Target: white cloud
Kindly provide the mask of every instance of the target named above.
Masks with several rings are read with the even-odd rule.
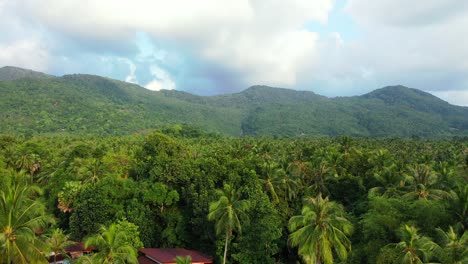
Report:
[[[176,87],[175,83],[172,79],[169,73],[164,70],[156,65],[152,65],[150,68],[151,73],[154,77],[155,78],[144,86],[144,87],[150,90],[156,91],[165,90],[174,90]]]
[[[450,90],[448,91],[430,91],[432,94],[452,104],[463,106],[468,106],[468,90],[461,91],[459,90]]]
[[[468,73],[468,50],[464,44],[468,42],[468,2],[453,0],[431,0],[423,1],[385,0],[380,1],[370,0],[349,0],[345,9],[356,23],[360,30],[359,37],[350,41],[344,41],[343,45],[333,48],[331,44],[327,44],[322,47],[320,54],[320,61],[316,69],[316,74],[319,78],[311,77],[328,88],[322,88],[320,92],[331,95],[336,94],[344,94],[348,88],[350,94],[362,93],[383,86],[395,84],[400,84],[424,90],[467,90]]]
[[[136,66],[133,62],[128,59],[120,59],[124,62],[129,65],[129,71],[130,71],[127,76],[126,75],[125,81],[131,83],[138,84],[138,81],[135,73],[136,71]]]
[[[15,66],[41,71],[45,71],[48,67],[50,57],[46,49],[37,40],[31,39],[23,39],[11,43],[5,44],[0,44],[0,66],[10,65]]]
[[[186,50],[202,63],[205,62],[218,65],[238,75],[245,84],[266,83],[293,86],[296,82],[297,74],[304,66],[304,61],[313,60],[316,53],[318,35],[301,29],[307,21],[313,20],[325,23],[333,4],[333,0],[292,0],[288,1],[278,0],[244,0],[230,1],[208,0],[192,1],[176,0],[172,1],[158,0],[137,0],[133,1],[115,0],[90,1],[85,4],[78,0],[47,0],[39,2],[34,0],[18,0],[23,14],[33,18],[52,31],[79,39],[86,39],[90,41],[105,41],[110,43],[131,38],[137,32],[146,32],[157,38]]]

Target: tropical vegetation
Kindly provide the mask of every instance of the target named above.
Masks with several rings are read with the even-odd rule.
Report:
[[[78,260],[82,263],[135,263],[137,249],[141,247],[186,248],[200,251],[213,257],[216,263],[463,263],[467,263],[468,163],[468,139],[463,137],[442,139],[353,138],[349,137],[323,138],[306,137],[292,138],[230,138],[207,133],[192,127],[176,125],[159,131],[116,137],[69,135],[0,135],[0,263],[42,263],[61,253],[69,241],[82,242],[95,248],[95,252]]]

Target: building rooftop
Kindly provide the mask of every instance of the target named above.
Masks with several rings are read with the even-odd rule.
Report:
[[[155,260],[161,263],[174,263],[174,259],[178,256],[191,256],[192,262],[197,263],[213,263],[212,259],[195,250],[189,250],[181,248],[165,248],[167,249],[159,248],[143,248],[138,251],[144,254],[147,258]]]

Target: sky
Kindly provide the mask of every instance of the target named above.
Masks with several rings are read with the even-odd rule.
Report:
[[[329,97],[359,95],[389,85],[402,85],[427,91],[453,104],[468,106],[468,1],[458,0],[272,0],[124,0],[0,0],[0,67],[8,65],[31,69],[59,76],[66,74],[83,73],[99,75],[134,83],[151,90],[174,89],[202,95],[210,95],[239,92],[253,85],[264,85],[310,91]]]

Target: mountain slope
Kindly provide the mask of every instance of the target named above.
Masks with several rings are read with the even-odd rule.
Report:
[[[223,132],[229,134],[240,134],[240,129],[237,125],[240,121],[239,113],[234,110],[214,109],[210,106],[202,106],[194,104],[189,104],[175,98],[167,97],[162,93],[150,91],[135,85],[91,75],[68,75],[60,78],[48,79],[23,79],[12,81],[0,81],[0,94],[5,95],[0,98],[0,111],[1,133],[43,133],[64,132],[94,134],[111,134],[118,135],[127,134],[146,129],[156,128],[169,124],[188,123],[201,124],[209,131],[217,131],[219,126],[223,127]]]
[[[0,69],[0,81],[13,80],[15,80],[25,78],[53,78],[53,76],[49,75],[39,72],[31,70],[15,67],[10,66],[6,66],[1,68]]]
[[[136,85],[92,75],[68,75],[61,77],[42,77],[31,77],[0,81],[0,133],[77,133],[81,134],[118,135],[134,133],[142,130],[160,128],[166,125],[185,123],[191,124],[210,132],[218,132],[233,136],[248,135],[294,136],[303,135],[330,136],[342,135],[363,136],[404,136],[442,137],[457,135],[468,136],[468,108],[451,105],[425,92],[400,86],[386,87],[361,96],[333,98],[332,99],[309,92],[259,86],[254,86],[240,93],[205,97],[178,91],[150,91]]]

